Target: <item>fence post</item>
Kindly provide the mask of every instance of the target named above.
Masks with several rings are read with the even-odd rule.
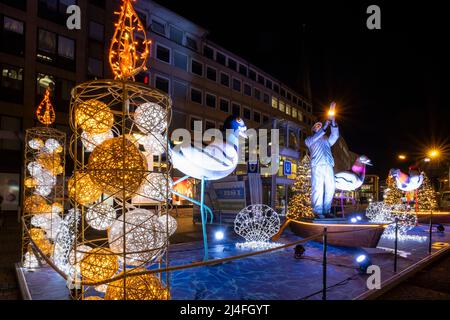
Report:
[[[323,233],[323,282],[322,287],[323,285],[322,294],[322,300],[327,300],[326,292],[327,286],[327,229],[325,226]]]
[[[433,210],[431,210],[429,227],[429,244],[428,251],[430,255],[432,251],[432,224],[433,226],[432,220],[433,214]]]
[[[397,266],[398,242],[398,223],[399,219],[397,218],[395,218],[395,234],[394,251],[394,273],[398,272],[397,271]]]

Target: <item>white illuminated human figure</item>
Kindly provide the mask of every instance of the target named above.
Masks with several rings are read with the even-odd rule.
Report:
[[[311,198],[312,202],[312,208],[315,215],[320,218],[333,217],[330,211],[335,191],[334,162],[331,147],[335,144],[339,137],[339,130],[335,120],[335,108],[336,104],[332,102],[328,114],[328,118],[324,125],[318,121],[312,128],[313,135],[306,138],[305,143],[309,150],[311,158],[311,174],[312,194]],[[329,137],[326,134],[331,123],[331,133]]]

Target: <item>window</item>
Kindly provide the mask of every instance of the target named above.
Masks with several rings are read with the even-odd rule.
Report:
[[[7,132],[13,133],[12,137],[8,137],[0,138],[0,149],[5,150],[10,150],[21,151],[21,142],[19,138],[20,132],[22,132],[22,122],[20,118],[4,116],[2,114],[0,117],[0,130],[5,131],[9,131]]]
[[[287,92],[287,98],[288,100],[292,100],[292,96],[290,92]]]
[[[272,89],[272,85],[273,85],[271,80],[267,79],[266,80],[266,88],[271,89]]]
[[[265,123],[269,121],[269,116],[267,115],[263,115],[263,123]]]
[[[214,109],[216,108],[216,96],[213,95],[209,93],[206,93],[205,102],[206,106],[207,106]]]
[[[232,114],[239,117],[241,116],[241,109],[240,105],[236,103],[232,103]]]
[[[249,69],[245,66],[241,64],[239,66],[239,73],[245,76],[247,76],[248,70]]]
[[[103,61],[101,61],[101,60],[89,57],[88,60],[88,74],[92,76],[101,77],[103,77]]]
[[[50,87],[54,88],[55,86],[55,79],[53,76],[45,74],[39,73],[38,73],[36,78],[37,82],[36,80],[37,91],[36,89],[38,95],[44,95],[45,92],[48,87]]]
[[[215,82],[217,81],[217,73],[216,69],[213,68],[209,66],[207,66],[206,69],[206,75],[207,79],[208,79]]]
[[[280,100],[279,101],[279,110],[284,113],[285,111],[285,102]]]
[[[278,84],[273,84],[273,90],[277,93],[279,93],[280,90],[278,89],[280,89]]]
[[[204,45],[203,51],[203,55],[208,58],[214,60],[214,50],[210,47],[206,45]]]
[[[301,111],[298,111],[298,112],[297,116],[299,121],[303,122],[303,115]]]
[[[220,74],[220,83],[224,86],[229,87],[230,85],[230,80],[229,75],[222,72]]]
[[[296,108],[292,108],[292,116],[293,118],[297,118],[297,109]]]
[[[103,41],[104,39],[104,25],[93,21],[89,21],[89,38],[92,39],[99,41]]]
[[[248,75],[251,80],[256,81],[256,73],[255,71],[250,69]]]
[[[66,12],[68,6],[76,4],[76,0],[38,0],[38,15],[43,18],[50,20],[57,23],[65,25],[67,20],[67,16]]]
[[[6,101],[17,103],[23,103],[23,68],[12,66],[6,65],[2,65],[1,69],[2,71],[0,78],[0,99]]]
[[[225,66],[226,64],[226,56],[223,54],[219,52],[216,52],[216,61],[220,64]]]
[[[178,99],[182,101],[186,101],[187,89],[187,85],[177,81],[174,81],[173,84],[173,95],[175,99]]]
[[[74,60],[75,56],[75,41],[71,39],[62,36],[58,36],[58,55],[65,58],[72,60]]]
[[[0,26],[0,34],[1,38],[0,45],[0,51],[10,53],[10,54],[23,56],[25,52],[25,44],[24,27],[24,23],[18,20],[3,16],[3,22],[2,29]],[[0,21],[2,21],[2,17],[0,15]]]
[[[205,131],[209,129],[215,129],[215,123],[214,121],[206,120],[205,121]]]
[[[265,83],[265,78],[263,76],[259,75],[258,76],[258,83],[262,84],[263,86]]]
[[[186,37],[186,46],[191,49],[195,51],[199,50],[198,49],[197,42],[194,38],[187,36]]]
[[[221,98],[220,99],[220,110],[226,113],[229,113],[230,109],[229,111],[229,101],[225,99]]]
[[[203,121],[199,118],[191,116],[190,119],[190,130],[194,131],[195,129],[195,122],[199,122]],[[201,126],[200,127],[201,129]]]
[[[261,91],[259,89],[255,88],[254,89],[254,97],[259,100],[261,99]]]
[[[250,111],[252,110],[246,107],[244,107],[243,110],[243,117],[248,120],[251,120],[252,119],[251,114],[252,112]]]
[[[183,44],[183,31],[173,26],[170,26],[170,34],[169,36],[171,40],[181,45]]]
[[[289,129],[289,148],[292,149],[296,150],[298,147],[298,137],[294,130]]]
[[[284,88],[281,88],[280,91],[281,96],[286,97],[286,92]]]
[[[185,55],[177,51],[174,51],[174,63],[175,67],[179,68],[185,71],[187,71],[187,63],[188,59],[187,55]]]
[[[149,74],[145,72],[141,72],[135,76],[135,81],[138,82],[148,85],[150,84],[150,81]]]
[[[50,53],[55,53],[56,51],[56,34],[45,30],[39,29],[38,42],[38,49],[45,52]]]
[[[159,60],[170,64],[170,49],[157,44],[156,49],[156,58]]]
[[[272,107],[276,109],[278,109],[278,99],[276,97],[272,97]]]
[[[255,111],[253,111],[253,121],[257,123],[260,123],[261,121],[261,114],[259,112]]]
[[[24,23],[18,20],[4,16],[3,19],[3,30],[15,33],[21,35],[25,34],[24,33]]]
[[[75,83],[71,81],[63,79],[56,79],[55,91],[55,95],[57,99],[61,101],[66,103],[70,101],[71,99],[71,91],[72,89],[75,85]],[[69,110],[63,110],[67,112]],[[58,104],[57,107],[58,109]]]
[[[169,93],[169,80],[165,78],[158,76],[156,76],[155,79],[155,88],[156,88],[166,93]]]
[[[14,7],[21,10],[25,11],[27,6],[27,0],[0,0],[0,2],[6,4],[6,5]]]
[[[252,96],[252,88],[249,84],[245,83],[244,84],[244,94],[248,96]]]
[[[286,110],[285,111],[287,115],[291,115],[291,106],[288,104],[286,104]]]
[[[297,104],[298,102],[298,100],[296,96],[295,97],[294,95],[292,100],[294,104]]]
[[[151,30],[159,34],[164,35],[165,35],[165,24],[161,22],[154,20],[152,20],[151,25]]]
[[[237,71],[237,62],[234,60],[230,58],[228,60],[228,67],[233,70],[236,71]]]
[[[193,59],[191,61],[191,72],[194,74],[201,76],[203,76],[203,64]]]
[[[191,101],[200,104],[202,104],[202,93],[201,91],[197,89],[191,88]]]
[[[241,84],[242,84],[240,80],[239,79],[233,78],[233,90],[240,92],[241,92]]]
[[[264,93],[263,96],[263,102],[267,104],[270,104],[270,96],[266,93]]]

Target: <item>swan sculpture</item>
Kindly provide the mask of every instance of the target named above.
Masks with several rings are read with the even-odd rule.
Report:
[[[365,177],[366,169],[366,165],[372,166],[371,160],[365,155],[361,155],[361,156],[357,158],[350,171],[345,171],[335,174],[336,189],[343,191],[353,191],[361,187],[364,181]]]
[[[205,181],[218,180],[227,176],[233,172],[237,166],[239,158],[239,137],[247,138],[247,128],[244,122],[240,117],[231,116],[226,119],[224,126],[226,133],[226,137],[225,141],[219,141],[216,139],[206,147],[200,148],[190,143],[183,142],[181,145],[169,147],[169,152],[173,166],[177,169],[187,175],[173,183],[173,186],[191,177],[196,179],[201,180],[201,197],[200,202],[172,190],[173,193],[199,206],[201,215],[204,245],[204,260],[208,260],[208,252],[206,228],[207,220],[205,216],[205,210],[209,213],[212,223],[213,217],[212,210],[204,204]]]
[[[423,181],[423,176],[418,169],[414,167],[409,167],[409,175],[404,173],[399,169],[390,169],[390,175],[395,179],[397,188],[404,192],[408,192],[416,190],[422,185]]]

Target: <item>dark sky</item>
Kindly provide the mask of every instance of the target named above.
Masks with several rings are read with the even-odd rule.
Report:
[[[240,0],[215,1],[193,0],[189,1],[157,0],[163,5],[209,30],[211,40],[248,60],[294,88],[300,76],[301,64],[301,43],[304,38],[307,48],[311,75],[313,99],[317,115],[322,116],[328,103],[334,99],[339,105],[339,121],[342,134],[352,151],[367,155],[375,165],[370,171],[378,174],[384,179],[389,168],[399,166],[406,169],[408,163],[399,164],[395,157],[402,151],[412,157],[419,157],[426,151],[427,146],[448,144],[450,133],[450,106],[444,104],[444,70],[448,70],[448,61],[450,57],[446,11],[440,2],[423,2],[419,5],[410,1],[370,2],[299,0],[256,1]],[[382,30],[367,30],[366,25],[366,9],[372,3],[381,7]],[[302,31],[302,25],[306,25],[306,32]]]

